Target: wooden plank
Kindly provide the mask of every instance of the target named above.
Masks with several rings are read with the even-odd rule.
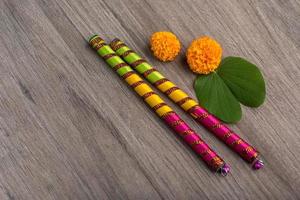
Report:
[[[300,5],[299,1],[239,1],[235,0],[213,1],[136,1],[132,0],[116,1],[92,1],[2,0],[0,4],[0,156],[0,199],[300,199],[300,193],[300,122],[300,71],[299,67],[300,55],[300,26],[299,21]],[[243,118],[237,125],[230,125],[243,137],[259,149],[266,164],[263,170],[255,172],[241,159],[168,100],[173,107],[213,148],[219,152],[232,167],[232,173],[225,178],[213,174],[193,153],[185,144],[168,129],[95,53],[88,45],[86,39],[96,32],[108,41],[117,36],[146,58],[169,78],[195,98],[192,86],[195,76],[187,68],[184,56],[185,50],[194,38],[207,34],[218,40],[223,46],[224,56],[233,55],[245,57],[260,66],[267,83],[267,100],[259,109],[243,108]],[[167,30],[174,32],[182,42],[183,50],[175,61],[170,63],[162,63],[154,59],[148,47],[148,38],[154,31]]]

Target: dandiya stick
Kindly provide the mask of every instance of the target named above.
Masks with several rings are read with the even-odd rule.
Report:
[[[190,97],[183,91],[154,68],[145,60],[139,56],[136,52],[131,49],[118,39],[114,39],[110,44],[111,48],[115,51],[117,55],[121,56],[128,64],[140,74],[141,74],[152,84],[162,92],[167,95],[170,99],[191,115],[194,119],[205,127],[213,133],[217,137],[230,147],[234,151],[240,155],[243,159],[252,164],[253,169],[260,169],[263,165],[263,161],[257,158],[259,154],[257,150],[250,145],[235,133],[227,126],[218,119],[203,108],[192,98]]]
[[[116,71],[118,75],[122,77],[144,100],[168,126],[181,136],[186,143],[191,147],[196,154],[200,156],[203,160],[213,171],[221,173],[222,175],[226,175],[230,172],[230,167],[197,135],[195,131],[190,128],[179,116],[176,112],[163,101],[151,88],[148,84],[144,82],[140,76],[135,73],[133,69],[120,58],[98,35],[94,35],[89,41],[90,44],[97,52],[106,62],[110,67]]]

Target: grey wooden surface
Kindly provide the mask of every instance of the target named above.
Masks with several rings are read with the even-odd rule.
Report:
[[[300,2],[293,0],[247,0],[243,1],[235,0],[164,1],[156,0],[150,1],[126,0],[122,1],[80,0],[0,0],[0,183],[0,200],[26,199],[30,200],[41,199],[242,199],[300,199],[300,22]],[[225,178],[212,173],[198,157],[167,128],[130,88],[105,64],[87,44],[86,38],[95,33],[99,34],[108,41],[117,36],[146,58],[169,78],[194,97],[192,86],[195,76],[187,68],[184,58],[185,49],[194,38],[205,34],[210,35],[222,44],[224,51],[224,56],[233,55],[245,57],[259,66],[263,73],[267,84],[267,100],[259,109],[243,108],[243,119],[231,127],[252,144],[259,149],[266,164],[265,168],[259,171],[252,171],[246,163],[174,105],[174,109],[217,151],[222,155],[232,168],[232,173]],[[154,59],[148,47],[148,39],[152,32],[166,30],[174,32],[180,39],[183,46],[181,53],[174,62],[164,64]]]

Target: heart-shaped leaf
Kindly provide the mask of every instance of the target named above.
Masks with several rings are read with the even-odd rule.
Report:
[[[264,102],[266,93],[265,87],[265,83],[262,75],[259,69],[253,64],[242,58],[238,57],[225,57],[222,61],[217,71],[218,75],[222,78],[231,91],[237,99],[239,101],[243,104],[250,107],[258,107]]]
[[[200,104],[210,112],[225,122],[230,123],[238,122],[241,118],[242,113],[241,108],[239,103],[233,95],[229,88],[228,88],[224,82],[217,73],[212,73],[208,75],[199,75],[196,80],[194,84],[195,92]]]

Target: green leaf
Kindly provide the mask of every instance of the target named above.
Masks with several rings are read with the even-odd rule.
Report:
[[[223,121],[229,123],[233,123],[239,121],[241,118],[242,113],[241,108],[239,103],[233,95],[230,90],[219,76],[217,73],[212,73],[208,75],[199,75],[194,83],[194,87],[199,103],[211,113],[213,114]]]
[[[225,57],[222,61],[217,71],[218,75],[222,78],[231,91],[237,99],[239,101],[243,104],[250,107],[258,107],[264,102],[266,93],[265,84],[263,77],[259,69],[253,64],[240,57]]]

